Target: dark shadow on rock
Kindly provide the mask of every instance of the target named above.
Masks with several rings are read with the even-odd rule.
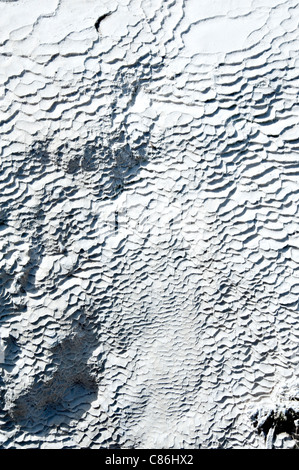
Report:
[[[106,13],[100,16],[95,23],[95,27],[98,32],[99,32],[100,28],[100,25],[103,20],[108,17],[113,13],[109,12],[107,13]]]
[[[41,435],[47,435],[53,427],[63,426],[68,428],[71,422],[79,421],[83,414],[88,411],[91,402],[96,399],[98,386],[98,378],[103,366],[101,363],[93,366],[87,363],[95,343],[92,331],[77,331],[64,339],[52,348],[50,360],[43,373],[37,373],[33,384],[11,404],[7,404],[10,419],[24,431]]]

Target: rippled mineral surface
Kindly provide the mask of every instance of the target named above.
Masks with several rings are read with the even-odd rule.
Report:
[[[299,170],[298,161],[299,139],[299,4],[297,0],[0,0],[0,120],[1,124],[0,209],[0,363],[0,448],[297,448],[299,433],[299,311]]]

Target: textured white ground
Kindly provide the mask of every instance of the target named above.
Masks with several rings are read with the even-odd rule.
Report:
[[[37,447],[238,448],[291,447],[296,444],[298,418],[297,399],[299,320],[299,177],[298,158],[299,142],[299,3],[293,0],[1,0],[0,5],[0,117],[1,147],[0,188],[1,293],[0,314],[1,357],[0,396],[0,444],[2,448]]]

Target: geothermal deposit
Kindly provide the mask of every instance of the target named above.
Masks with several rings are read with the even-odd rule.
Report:
[[[0,0],[0,247],[0,448],[225,448],[296,448],[299,432],[299,308],[299,96],[299,3],[295,0]]]

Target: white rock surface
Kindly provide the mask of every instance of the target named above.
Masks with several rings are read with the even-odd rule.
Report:
[[[299,321],[298,317],[299,271],[298,94],[299,6],[296,0],[83,0],[1,0],[0,5],[1,168],[0,183],[1,354],[0,441],[2,448],[110,447],[133,448],[236,448],[291,447],[296,445],[299,411],[294,404],[297,399]]]

